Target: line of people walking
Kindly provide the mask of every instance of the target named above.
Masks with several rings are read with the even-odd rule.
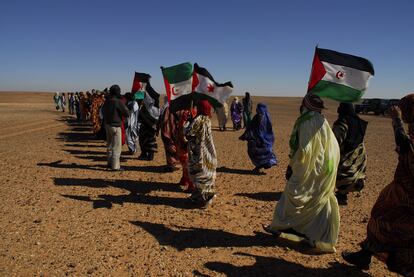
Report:
[[[274,211],[273,218],[269,225],[263,225],[264,230],[270,234],[298,241],[305,241],[319,253],[333,253],[337,244],[340,225],[339,205],[346,205],[350,193],[363,190],[365,184],[367,159],[364,142],[368,123],[357,116],[352,104],[341,103],[338,108],[338,118],[331,128],[323,113],[325,107],[322,99],[313,94],[307,94],[303,99],[300,109],[300,114],[295,123],[289,141],[289,164],[285,173],[286,185]],[[139,144],[141,151],[140,160],[152,160],[157,149],[156,136],[161,133],[166,159],[166,170],[171,171],[182,169],[182,176],[179,183],[185,192],[191,193],[189,200],[195,207],[207,208],[216,197],[215,186],[217,158],[211,126],[211,104],[206,100],[197,101],[195,108],[172,112],[167,100],[160,109],[159,100],[146,95],[128,94],[123,98],[119,86],[113,85],[101,109],[101,123],[105,126],[108,151],[108,167],[113,170],[121,170],[119,161],[122,147],[122,126],[125,126],[130,154],[136,154]],[[399,107],[394,107],[391,112],[399,161],[393,182],[384,189],[373,208],[368,225],[367,237],[361,244],[361,250],[354,253],[343,252],[344,259],[362,269],[368,269],[373,255],[383,259],[390,270],[408,276],[414,273],[414,189],[414,93],[401,99]],[[253,173],[264,174],[260,171],[278,165],[278,160],[273,150],[275,139],[270,115],[266,105],[262,103],[257,104],[256,115],[250,120],[252,102],[247,92],[242,104],[235,97],[230,108],[234,130],[245,129],[239,140],[247,141],[247,152],[254,166]],[[217,109],[220,131],[226,130],[225,122]],[[403,122],[409,124],[408,133],[404,131]]]

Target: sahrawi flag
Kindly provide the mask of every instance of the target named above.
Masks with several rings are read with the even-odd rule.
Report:
[[[143,73],[135,72],[131,93],[135,93],[136,97],[136,99],[143,99],[146,91],[147,85],[149,83],[149,79],[152,77],[149,74],[145,73]]]
[[[196,62],[194,65],[193,79],[193,83],[192,87],[196,98],[206,99],[215,107],[221,107],[231,94],[233,90],[233,86],[231,82],[227,82],[223,84],[217,83],[211,75],[206,69],[199,66]]]
[[[192,92],[192,79],[193,67],[191,63],[183,63],[174,66],[168,67],[161,67],[162,72],[166,89],[167,96],[170,103],[170,110],[175,111],[188,108],[191,106]]]
[[[374,69],[372,64],[367,59],[326,49],[316,48],[312,68],[308,89],[308,93],[312,93],[319,96],[328,98],[342,102],[356,102],[361,98],[368,86],[368,81],[374,74]]]
[[[135,72],[131,93],[135,93],[135,99],[139,100],[140,99],[144,99],[148,97],[149,100],[143,102],[151,102],[155,107],[159,107],[159,93],[156,92],[152,87],[150,83],[151,74]]]

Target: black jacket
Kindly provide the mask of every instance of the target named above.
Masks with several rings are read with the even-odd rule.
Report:
[[[112,127],[121,127],[122,123],[122,116],[128,117],[130,112],[124,103],[122,103],[120,99],[116,97],[111,97],[106,100],[103,106],[103,112],[104,120],[105,124],[106,124]]]

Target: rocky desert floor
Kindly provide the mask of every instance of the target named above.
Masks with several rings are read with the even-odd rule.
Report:
[[[288,162],[289,136],[298,113],[301,98],[253,97],[254,103],[263,102],[269,106],[276,138],[275,149],[280,165],[266,171],[266,175],[252,175],[253,166],[248,158],[246,143],[237,139],[243,131],[218,132],[216,117],[213,116],[214,139],[218,155],[218,164],[216,186],[218,196],[212,206],[205,210],[192,209],[178,184],[182,172],[164,172],[165,156],[161,141],[158,137],[159,149],[154,161],[140,161],[135,157],[124,155],[122,161],[125,172],[106,171],[106,150],[104,142],[94,138],[89,124],[77,122],[67,113],[55,111],[51,93],[6,93],[0,94],[0,246],[0,276],[337,276],[397,276],[388,271],[383,263],[375,259],[369,271],[361,272],[345,264],[340,254],[343,250],[358,250],[358,243],[364,239],[370,211],[381,189],[392,180],[397,161],[390,118],[370,115],[362,117],[369,122],[366,138],[368,161],[366,188],[359,194],[350,196],[349,205],[341,208],[341,227],[336,254],[315,255],[305,246],[274,237],[263,232],[262,225],[270,222],[276,204],[285,186],[284,174]],[[331,125],[336,118],[337,103],[328,102],[325,114]]]

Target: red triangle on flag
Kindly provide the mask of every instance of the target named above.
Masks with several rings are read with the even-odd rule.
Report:
[[[199,80],[197,74],[198,73],[194,71],[193,73],[192,86],[192,91],[195,91],[195,89],[199,84]]]
[[[308,86],[308,91],[309,91],[323,78],[326,73],[326,71],[317,54],[315,50],[314,61],[313,59],[312,69]]]

